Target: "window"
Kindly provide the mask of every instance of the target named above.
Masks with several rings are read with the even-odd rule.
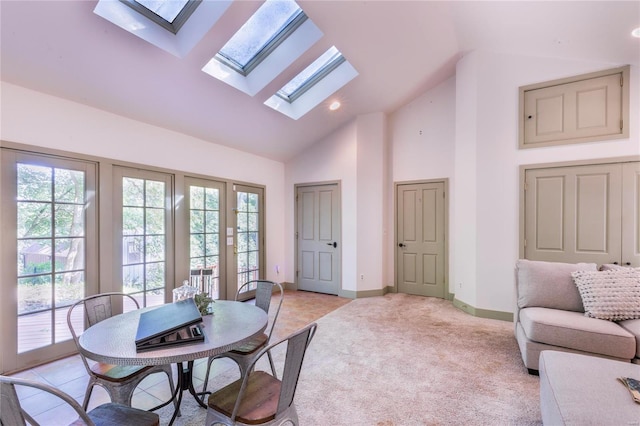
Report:
[[[243,75],[247,75],[268,55],[303,23],[307,18],[303,11],[293,0],[267,0],[256,12],[221,49],[215,58],[224,63]]]
[[[330,73],[346,60],[334,45],[333,46],[276,93],[280,98],[290,103],[293,102],[319,81]]]
[[[195,10],[200,4],[202,0],[120,0],[120,1],[148,18],[169,31],[176,34]]]

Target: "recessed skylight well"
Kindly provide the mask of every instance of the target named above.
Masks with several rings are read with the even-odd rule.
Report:
[[[301,8],[293,1],[266,1],[222,48],[214,58],[234,68],[238,72],[246,76],[282,42],[296,30],[307,18]]]
[[[322,32],[304,13],[293,0],[266,0],[255,13],[201,70],[253,97],[323,36]]]
[[[293,102],[323,78],[345,61],[345,59],[335,46],[333,46],[295,77],[275,94],[289,103]]]
[[[164,28],[169,31],[176,34],[203,0],[118,0],[120,1]]]
[[[334,45],[322,55],[265,102],[266,105],[282,113],[295,120],[301,117],[356,77],[358,73],[348,61],[342,55]]]
[[[99,0],[93,12],[134,35],[178,57],[183,57],[196,45],[213,26],[231,4],[232,0],[203,1],[199,0],[138,0]]]

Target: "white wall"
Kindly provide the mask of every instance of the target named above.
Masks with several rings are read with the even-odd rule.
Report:
[[[456,81],[455,77],[451,77],[438,86],[426,92],[408,104],[400,108],[389,117],[389,131],[390,135],[389,148],[391,169],[390,173],[391,179],[387,184],[388,194],[384,205],[389,219],[389,231],[384,243],[388,250],[385,258],[387,263],[386,276],[387,285],[392,286],[395,281],[394,259],[395,253],[395,231],[394,226],[395,204],[394,184],[409,181],[435,179],[449,179],[450,186],[449,191],[450,198],[456,188],[452,184],[454,180]],[[453,245],[450,237],[450,252]],[[450,215],[450,221],[454,217]]]
[[[295,202],[294,185],[298,184],[340,181],[341,190],[342,248],[342,290],[356,291],[357,287],[356,277],[357,271],[357,124],[355,121],[346,125],[328,137],[312,146],[307,150],[286,164],[285,183],[285,197],[284,208],[287,227],[285,231],[286,247],[286,258],[290,260],[285,269],[285,282],[295,282],[295,243],[294,239],[295,231],[294,226]]]
[[[275,265],[286,265],[283,236],[284,232],[284,165],[281,163],[132,120],[100,110],[2,82],[0,140],[73,152],[117,160],[166,168],[227,179],[266,185],[267,278],[282,282],[282,277],[275,274]]]
[[[630,137],[626,139],[522,150],[518,149],[518,90],[520,86],[612,68],[625,65],[532,57],[476,51],[465,56],[457,63],[456,76],[428,91],[390,116],[390,150],[393,182],[442,178],[450,178],[449,223],[449,291],[459,300],[476,308],[505,312],[513,312],[514,265],[519,256],[519,165],[640,155],[639,126],[639,69],[631,67]],[[393,254],[391,250],[386,258],[388,265],[387,279],[393,283]],[[392,219],[394,201],[392,192],[387,198],[387,211]],[[386,247],[392,247],[394,242],[392,236],[386,236]]]
[[[633,66],[631,73],[630,138],[618,140],[522,150],[518,150],[518,90],[520,86],[617,67],[625,64],[598,63],[548,58],[537,58],[487,52],[473,52],[460,61],[457,68],[457,103],[456,116],[456,194],[454,205],[456,224],[454,228],[456,250],[453,254],[454,259],[453,272],[455,280],[463,283],[462,289],[457,289],[456,298],[478,308],[509,312],[513,311],[513,267],[518,257],[519,227],[519,165],[638,155],[640,151],[638,123],[639,111],[638,68]],[[466,225],[475,219],[473,227]],[[475,291],[466,290],[470,284]]]
[[[373,113],[357,117],[357,251],[357,291],[378,290],[387,285],[383,274],[387,266],[384,260],[384,245],[387,228],[385,209],[385,197],[386,173],[385,161],[386,147],[386,128],[387,118],[383,113]]]

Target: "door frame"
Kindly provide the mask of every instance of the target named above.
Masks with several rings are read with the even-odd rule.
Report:
[[[398,280],[399,255],[398,244],[398,190],[400,186],[405,185],[439,183],[443,183],[444,199],[444,264],[444,296],[446,300],[453,300],[454,294],[450,291],[449,282],[449,190],[449,178],[437,178],[433,179],[402,181],[394,182],[393,205],[394,224],[393,233],[393,265],[394,269],[393,286],[393,292],[397,294],[399,285]]]
[[[342,247],[343,243],[342,234],[342,197],[341,180],[334,180],[332,181],[312,182],[306,183],[294,184],[293,197],[294,213],[293,211],[294,218],[293,222],[294,254],[294,276],[293,289],[297,291],[299,289],[298,264],[298,258],[299,244],[296,235],[298,228],[298,205],[296,201],[297,193],[299,188],[318,186],[324,186],[335,185],[337,192],[338,211],[340,212],[341,224],[339,232],[338,258],[337,275],[339,277],[338,290],[338,296],[344,297],[342,283]]]

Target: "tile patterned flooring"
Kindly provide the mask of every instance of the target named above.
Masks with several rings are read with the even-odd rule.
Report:
[[[285,337],[302,326],[314,321],[349,302],[349,299],[309,292],[286,290],[279,317],[272,337],[272,341]],[[82,404],[88,380],[86,371],[79,355],[69,357],[14,374],[14,376],[45,382],[67,393]],[[70,406],[57,398],[34,389],[20,387],[19,396],[26,410],[42,425],[67,425],[76,419],[75,413]],[[166,375],[159,373],[145,378],[135,391],[132,401],[132,406],[145,409],[151,408],[170,398],[170,392]],[[89,404],[89,410],[101,404],[109,402],[109,397],[105,390],[99,386],[95,386]],[[197,389],[201,389],[206,369],[206,360],[196,360],[194,367],[194,384]],[[212,375],[218,374],[229,369],[238,369],[230,359],[220,359],[212,364]],[[174,380],[176,379],[174,365]]]

